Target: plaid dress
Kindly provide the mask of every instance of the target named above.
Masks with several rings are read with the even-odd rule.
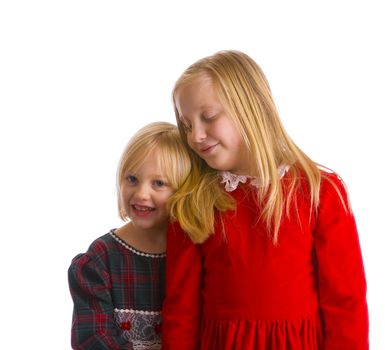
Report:
[[[71,339],[73,349],[95,349],[99,350],[124,349],[160,349],[161,345],[160,331],[161,323],[161,310],[165,289],[165,254],[149,254],[138,251],[116,236],[113,230],[94,241],[85,254],[79,254],[73,259],[68,272],[69,286],[74,305]]]

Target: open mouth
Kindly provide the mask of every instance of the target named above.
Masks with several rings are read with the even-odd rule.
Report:
[[[155,211],[155,208],[147,206],[137,205],[139,204],[133,204],[132,206],[133,210],[137,215],[141,216],[145,216]]]

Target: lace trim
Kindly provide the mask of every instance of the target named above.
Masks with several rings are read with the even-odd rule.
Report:
[[[140,314],[151,315],[159,315],[162,313],[159,311],[147,311],[143,310],[125,309],[119,309],[115,308],[114,310],[115,312],[126,313]]]
[[[121,239],[115,234],[113,230],[112,231],[111,229],[110,234],[116,241],[127,249],[136,254],[136,255],[154,258],[162,258],[166,257],[166,254],[165,253],[155,254],[147,253],[139,251],[134,248]]]
[[[228,171],[223,171],[219,174],[223,177],[221,183],[225,183],[225,189],[228,193],[233,191],[238,187],[239,183],[246,183],[249,178],[250,180],[250,184],[256,187],[260,187],[263,185],[258,177],[249,176],[245,175],[237,175],[232,173]],[[289,165],[280,165],[277,170],[279,177],[282,178],[286,173],[290,167]]]
[[[133,349],[136,350],[160,350],[161,348],[161,341],[157,342],[139,341],[134,341],[132,342],[133,346]]]
[[[115,309],[114,311],[115,321],[122,332],[122,336],[127,340],[132,343],[134,350],[157,350],[161,349],[161,312],[155,311],[147,311],[128,309]]]

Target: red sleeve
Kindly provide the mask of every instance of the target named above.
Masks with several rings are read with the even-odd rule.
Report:
[[[162,350],[196,350],[199,346],[199,337],[201,313],[202,258],[201,257],[201,245],[194,245],[176,222],[170,226],[168,233],[167,240],[166,275],[166,297],[163,305],[162,318]]]
[[[364,350],[369,348],[368,339],[368,315],[366,299],[366,281],[357,230],[354,217],[349,208],[348,196],[342,180],[333,174],[327,174],[328,179],[322,179],[320,195],[320,203],[315,234],[315,250],[318,268],[318,280],[321,315],[323,319],[325,336],[325,349],[331,350],[350,349]],[[346,212],[338,192],[339,191],[348,208]]]

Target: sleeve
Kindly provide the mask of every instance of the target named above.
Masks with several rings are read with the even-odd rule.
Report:
[[[166,295],[162,313],[162,350],[195,350],[199,348],[199,341],[201,314],[201,292],[203,269],[201,253],[201,246],[193,243],[182,230],[178,224],[176,223],[170,225],[167,237],[166,280]]]
[[[350,349],[364,350],[369,348],[368,339],[368,314],[366,298],[366,282],[358,235],[354,216],[350,209],[348,196],[342,180],[334,174],[329,175],[321,181],[320,203],[315,234],[315,251],[318,269],[318,281],[321,318],[324,326],[325,344],[325,349],[331,350]]]
[[[81,254],[74,258],[68,271],[68,277],[70,290],[74,305],[71,335],[71,344],[73,349],[82,350],[96,349],[99,350],[106,350],[131,349],[130,343],[122,337],[114,321],[113,306],[110,292],[111,288],[110,280],[108,272],[104,269],[91,257],[87,254]]]

